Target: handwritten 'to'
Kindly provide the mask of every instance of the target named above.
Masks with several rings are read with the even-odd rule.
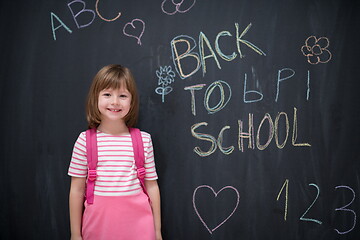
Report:
[[[124,35],[138,39],[137,44],[141,45],[141,38],[145,30],[145,23],[143,20],[139,19],[135,19],[130,22],[126,23],[123,29],[123,31]],[[138,30],[141,29],[140,31]],[[140,23],[140,27],[139,25]]]

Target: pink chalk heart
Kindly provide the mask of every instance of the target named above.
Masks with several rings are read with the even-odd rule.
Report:
[[[123,29],[124,36],[125,35],[131,37],[133,37],[137,39],[137,44],[141,45],[141,38],[144,32],[145,28],[145,22],[140,19],[135,19],[130,22],[126,23]]]
[[[207,185],[201,185],[194,190],[193,197],[193,206],[196,213],[200,220],[208,231],[211,234],[221,226],[233,215],[236,210],[238,206],[240,197],[239,193],[236,188],[235,188],[231,186],[226,186],[221,189],[217,192],[215,192],[213,188]],[[202,188],[206,188],[211,190],[214,195],[215,198],[219,197],[218,196],[223,190],[228,189],[229,189],[235,192],[236,194],[236,204],[233,209],[231,213],[221,222],[218,225],[211,229],[200,214],[197,207],[196,206],[195,200],[196,194],[199,189],[204,189]]]

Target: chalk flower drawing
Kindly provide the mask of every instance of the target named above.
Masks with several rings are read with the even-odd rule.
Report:
[[[311,36],[306,39],[305,43],[306,44],[302,46],[301,50],[303,54],[303,55],[307,57],[307,61],[311,64],[326,63],[330,61],[332,57],[332,53],[328,50],[329,44],[329,39],[325,37],[321,37],[317,39],[315,36]]]
[[[185,2],[188,3],[183,5],[186,5],[187,5],[189,3],[191,3],[189,7],[183,10],[180,9],[180,7],[184,4],[184,0],[182,0],[178,3],[175,3],[174,0],[164,0],[161,5],[161,8],[164,13],[168,15],[173,15],[177,13],[177,12],[182,13],[184,13],[188,11],[195,5],[196,1],[197,0],[189,0],[191,1],[186,0]],[[170,5],[172,8],[175,7],[174,11],[170,12],[166,10],[165,9],[165,4]]]
[[[156,93],[160,95],[162,95],[162,102],[164,102],[164,96],[170,93],[173,89],[171,86],[167,86],[170,84],[175,81],[174,78],[176,76],[174,72],[171,67],[172,66],[167,66],[161,67],[160,65],[160,70],[156,70],[156,74],[158,78],[158,85],[160,85],[160,87],[157,87],[155,90]]]

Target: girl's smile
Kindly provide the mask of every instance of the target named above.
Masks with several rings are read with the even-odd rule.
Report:
[[[108,110],[114,112],[118,112],[122,110],[120,109],[108,109]]]
[[[114,113],[118,113],[122,111],[121,109],[116,109],[108,108],[107,110]]]

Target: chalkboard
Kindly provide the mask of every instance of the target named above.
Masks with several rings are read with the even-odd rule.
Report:
[[[304,1],[232,0],[211,1],[199,0],[118,1],[112,0],[48,0],[44,1],[2,1],[0,5],[1,46],[0,93],[2,114],[0,120],[2,129],[1,152],[1,239],[69,239],[68,193],[70,182],[67,172],[73,145],[79,133],[86,129],[84,109],[85,98],[92,78],[102,66],[115,63],[129,67],[137,80],[141,103],[138,127],[152,134],[162,200],[162,227],[164,240],[212,239],[360,239],[360,155],[359,68],[357,60],[359,49],[359,1],[325,0]]]

